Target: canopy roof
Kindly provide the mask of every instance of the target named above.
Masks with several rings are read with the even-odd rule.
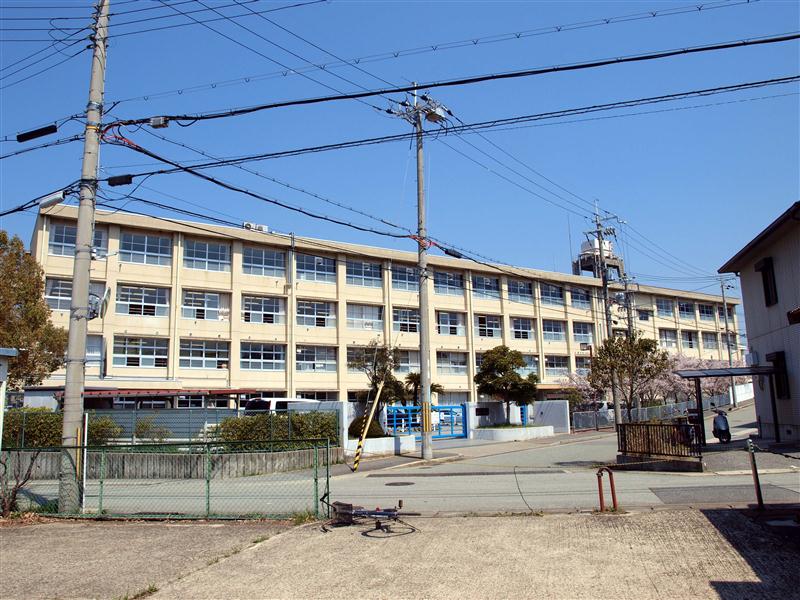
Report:
[[[683,378],[697,378],[720,377],[733,377],[753,375],[768,375],[774,373],[774,368],[770,366],[752,366],[748,367],[737,367],[690,370],[677,370],[673,372]]]

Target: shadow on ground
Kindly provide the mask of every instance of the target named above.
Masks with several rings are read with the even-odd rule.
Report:
[[[700,511],[728,543],[749,565],[758,581],[713,581],[709,583],[722,600],[749,599],[797,598],[799,577],[792,580],[786,577],[786,573],[797,572],[797,566],[800,562],[800,523],[796,522],[800,515],[800,508],[780,507],[764,511],[727,509]],[[784,535],[779,535],[767,524],[776,520],[788,521],[786,528],[789,536],[795,537],[795,541],[788,543]],[[715,557],[707,556],[697,560],[713,561]],[[797,523],[795,528],[791,522]],[[742,519],[743,515],[750,518]]]

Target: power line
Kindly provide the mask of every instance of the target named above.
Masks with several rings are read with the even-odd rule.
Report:
[[[57,62],[31,74],[0,87],[0,90],[4,90],[21,83],[30,80],[30,79],[48,71],[72,59],[89,50],[87,46],[86,48],[82,48],[76,52]]]
[[[171,120],[182,121],[200,121],[238,116],[278,108],[310,105],[333,101],[357,99],[398,93],[411,92],[417,89],[431,89],[475,84],[485,82],[520,78],[547,74],[596,68],[617,64],[633,63],[706,52],[787,42],[800,39],[800,33],[785,34],[738,40],[720,43],[610,58],[570,64],[475,76],[427,83],[416,86],[412,85],[337,95],[283,101],[213,112],[176,115],[161,115]],[[143,124],[150,121],[150,117],[120,121],[111,125]]]
[[[650,97],[534,114],[518,116],[458,126],[449,127],[444,133],[452,133],[490,129],[510,124],[560,118],[578,114],[584,114],[640,105],[654,104],[693,97],[733,92],[748,89],[789,83],[800,80],[800,76],[789,76],[781,78],[737,84]],[[193,169],[215,168],[249,162],[370,145],[411,139],[414,134],[403,133],[309,147],[298,149],[248,155],[194,165]],[[152,174],[162,174],[176,172],[181,169],[162,169],[154,171],[134,174],[134,177]],[[441,135],[439,130],[433,132],[427,131],[423,132],[424,136]],[[107,125],[106,131],[119,126],[122,122]]]
[[[317,48],[339,61],[326,63],[310,68],[297,67],[290,70],[250,75],[234,79],[217,81],[196,86],[153,93],[141,96],[124,99],[119,102],[147,101],[151,99],[175,95],[183,95],[194,92],[216,89],[233,85],[242,85],[256,81],[319,69],[327,71],[336,67],[349,66],[361,70],[359,65],[380,61],[427,53],[435,53],[450,49],[473,47],[482,45],[523,39],[534,36],[559,33],[590,28],[683,14],[699,14],[712,10],[750,4],[759,0],[744,0],[740,2],[732,2],[726,0],[719,2],[686,5],[679,7],[628,14],[566,24],[555,25],[533,29],[492,35],[447,42],[433,42],[422,46],[347,59],[343,59],[321,48]],[[316,47],[316,45],[275,22],[270,21],[273,25],[302,40]]]
[[[246,13],[241,15],[228,17],[218,17],[207,19],[202,21],[187,23],[181,23],[156,27],[134,31],[129,31],[111,34],[108,38],[118,38],[145,33],[167,30],[199,24],[225,20],[231,18],[249,17],[250,15]],[[310,0],[305,2],[299,2],[292,4],[260,11],[259,12],[267,13],[280,11],[327,2],[329,0]],[[0,39],[0,42],[33,42],[52,41],[46,38],[20,38],[16,39]],[[126,23],[118,23],[117,26],[121,25]],[[134,23],[132,21],[127,23]]]
[[[295,206],[257,193],[210,176],[198,171],[191,167],[184,166],[172,160],[162,157],[121,137],[119,142],[112,142],[116,145],[123,145],[145,155],[170,165],[182,171],[214,184],[225,189],[243,194],[267,203],[271,204],[317,219],[352,228],[361,231],[394,238],[407,238],[409,234],[399,234],[375,229],[370,227],[359,225],[333,217],[312,212],[304,208]]]
[[[75,135],[67,138],[63,138],[23,149],[2,155],[0,155],[0,160],[2,160],[36,150],[66,144],[83,139],[83,135]]]

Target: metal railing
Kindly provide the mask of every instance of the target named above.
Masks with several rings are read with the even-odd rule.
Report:
[[[329,489],[330,465],[343,460],[342,449],[331,447],[328,439],[286,440],[233,442],[143,444],[94,447],[4,449],[0,454],[0,489],[4,500],[16,489],[15,510],[62,514],[58,512],[59,470],[63,460],[75,461],[79,475],[80,510],[68,515],[89,517],[182,518],[286,518],[299,514],[320,516],[328,513],[323,500]]]
[[[684,457],[701,457],[700,430],[699,425],[680,423],[663,423],[659,424],[645,423],[623,423],[618,425],[618,449],[620,453],[628,455]]]

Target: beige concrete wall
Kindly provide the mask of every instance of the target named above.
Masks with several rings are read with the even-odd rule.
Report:
[[[419,334],[393,331],[392,308],[418,306],[418,294],[391,287],[391,263],[414,265],[416,254],[330,242],[320,243],[299,239],[292,242],[284,237],[204,225],[231,248],[231,271],[207,271],[183,267],[183,250],[187,239],[214,239],[213,233],[203,235],[189,224],[172,225],[153,218],[98,213],[98,225],[108,232],[108,257],[92,262],[92,280],[103,281],[113,294],[106,318],[89,322],[89,333],[105,337],[107,370],[102,380],[98,368],[87,372],[88,387],[147,388],[250,388],[279,391],[292,395],[299,391],[337,391],[341,400],[347,399],[347,392],[366,389],[365,376],[347,372],[347,346],[365,346],[374,338],[402,349],[418,350]],[[475,373],[475,355],[503,343],[521,352],[538,356],[542,389],[559,389],[567,378],[545,374],[546,356],[567,356],[570,372],[575,370],[575,357],[589,355],[573,338],[573,322],[592,322],[595,346],[606,337],[598,279],[512,268],[518,276],[477,266],[471,261],[431,256],[432,271],[443,270],[460,273],[464,276],[465,293],[455,296],[435,293],[433,278],[426,279],[431,298],[430,321],[433,325],[430,360],[433,380],[450,392],[468,392],[472,401],[477,399],[472,381]],[[636,308],[652,310],[649,322],[635,320],[635,327],[657,340],[659,328],[676,329],[679,343],[674,351],[719,358],[721,350],[680,349],[680,330],[719,331],[718,321],[684,320],[672,319],[658,318],[655,307],[655,296],[688,298],[717,305],[719,299],[712,295],[648,288],[634,292]],[[113,366],[113,337],[127,335],[169,339],[169,359],[167,368],[141,368]],[[159,266],[121,262],[118,252],[121,233],[134,228],[172,237],[172,264]],[[120,283],[170,288],[170,313],[162,318],[122,315],[115,313],[116,291]],[[76,218],[72,207],[60,207],[40,217],[34,236],[38,257],[48,277],[72,278],[72,258],[48,254],[48,236],[52,223]],[[192,369],[179,367],[179,348],[181,339],[221,340],[229,343],[229,369]],[[211,321],[182,318],[181,301],[184,290],[213,291],[230,297],[230,314],[226,320]],[[286,344],[286,369],[282,371],[253,371],[240,369],[239,350],[241,341]],[[245,274],[242,270],[243,246],[266,246],[286,252],[286,277]],[[242,295],[274,296],[285,300],[285,322],[278,324],[243,323],[241,312]],[[336,373],[296,371],[294,354],[298,345],[336,347],[338,360]],[[310,281],[294,277],[297,252],[337,259],[335,282]],[[335,303],[336,327],[308,327],[296,324],[296,302],[302,300]],[[346,258],[381,263],[382,287],[365,287],[346,284]],[[383,327],[372,330],[347,328],[347,304],[383,306]],[[436,351],[468,353],[466,375],[438,374],[436,366]],[[465,335],[440,335],[435,328],[437,310],[464,314]],[[500,299],[476,297],[472,290],[472,274],[498,277],[501,287]],[[533,303],[510,301],[507,281],[515,278],[534,282]],[[475,328],[474,315],[495,315],[501,317],[501,337],[479,337]],[[513,339],[510,317],[529,317],[536,327],[531,340]],[[564,288],[564,305],[542,304],[540,285],[542,281]],[[564,341],[544,340],[542,324],[544,320],[562,321],[565,334]],[[591,308],[572,306],[571,288],[577,287],[590,291]],[[67,311],[53,311],[53,322],[66,327]],[[63,373],[55,373],[44,385],[63,384]],[[625,312],[614,313],[621,329],[627,327]]]

